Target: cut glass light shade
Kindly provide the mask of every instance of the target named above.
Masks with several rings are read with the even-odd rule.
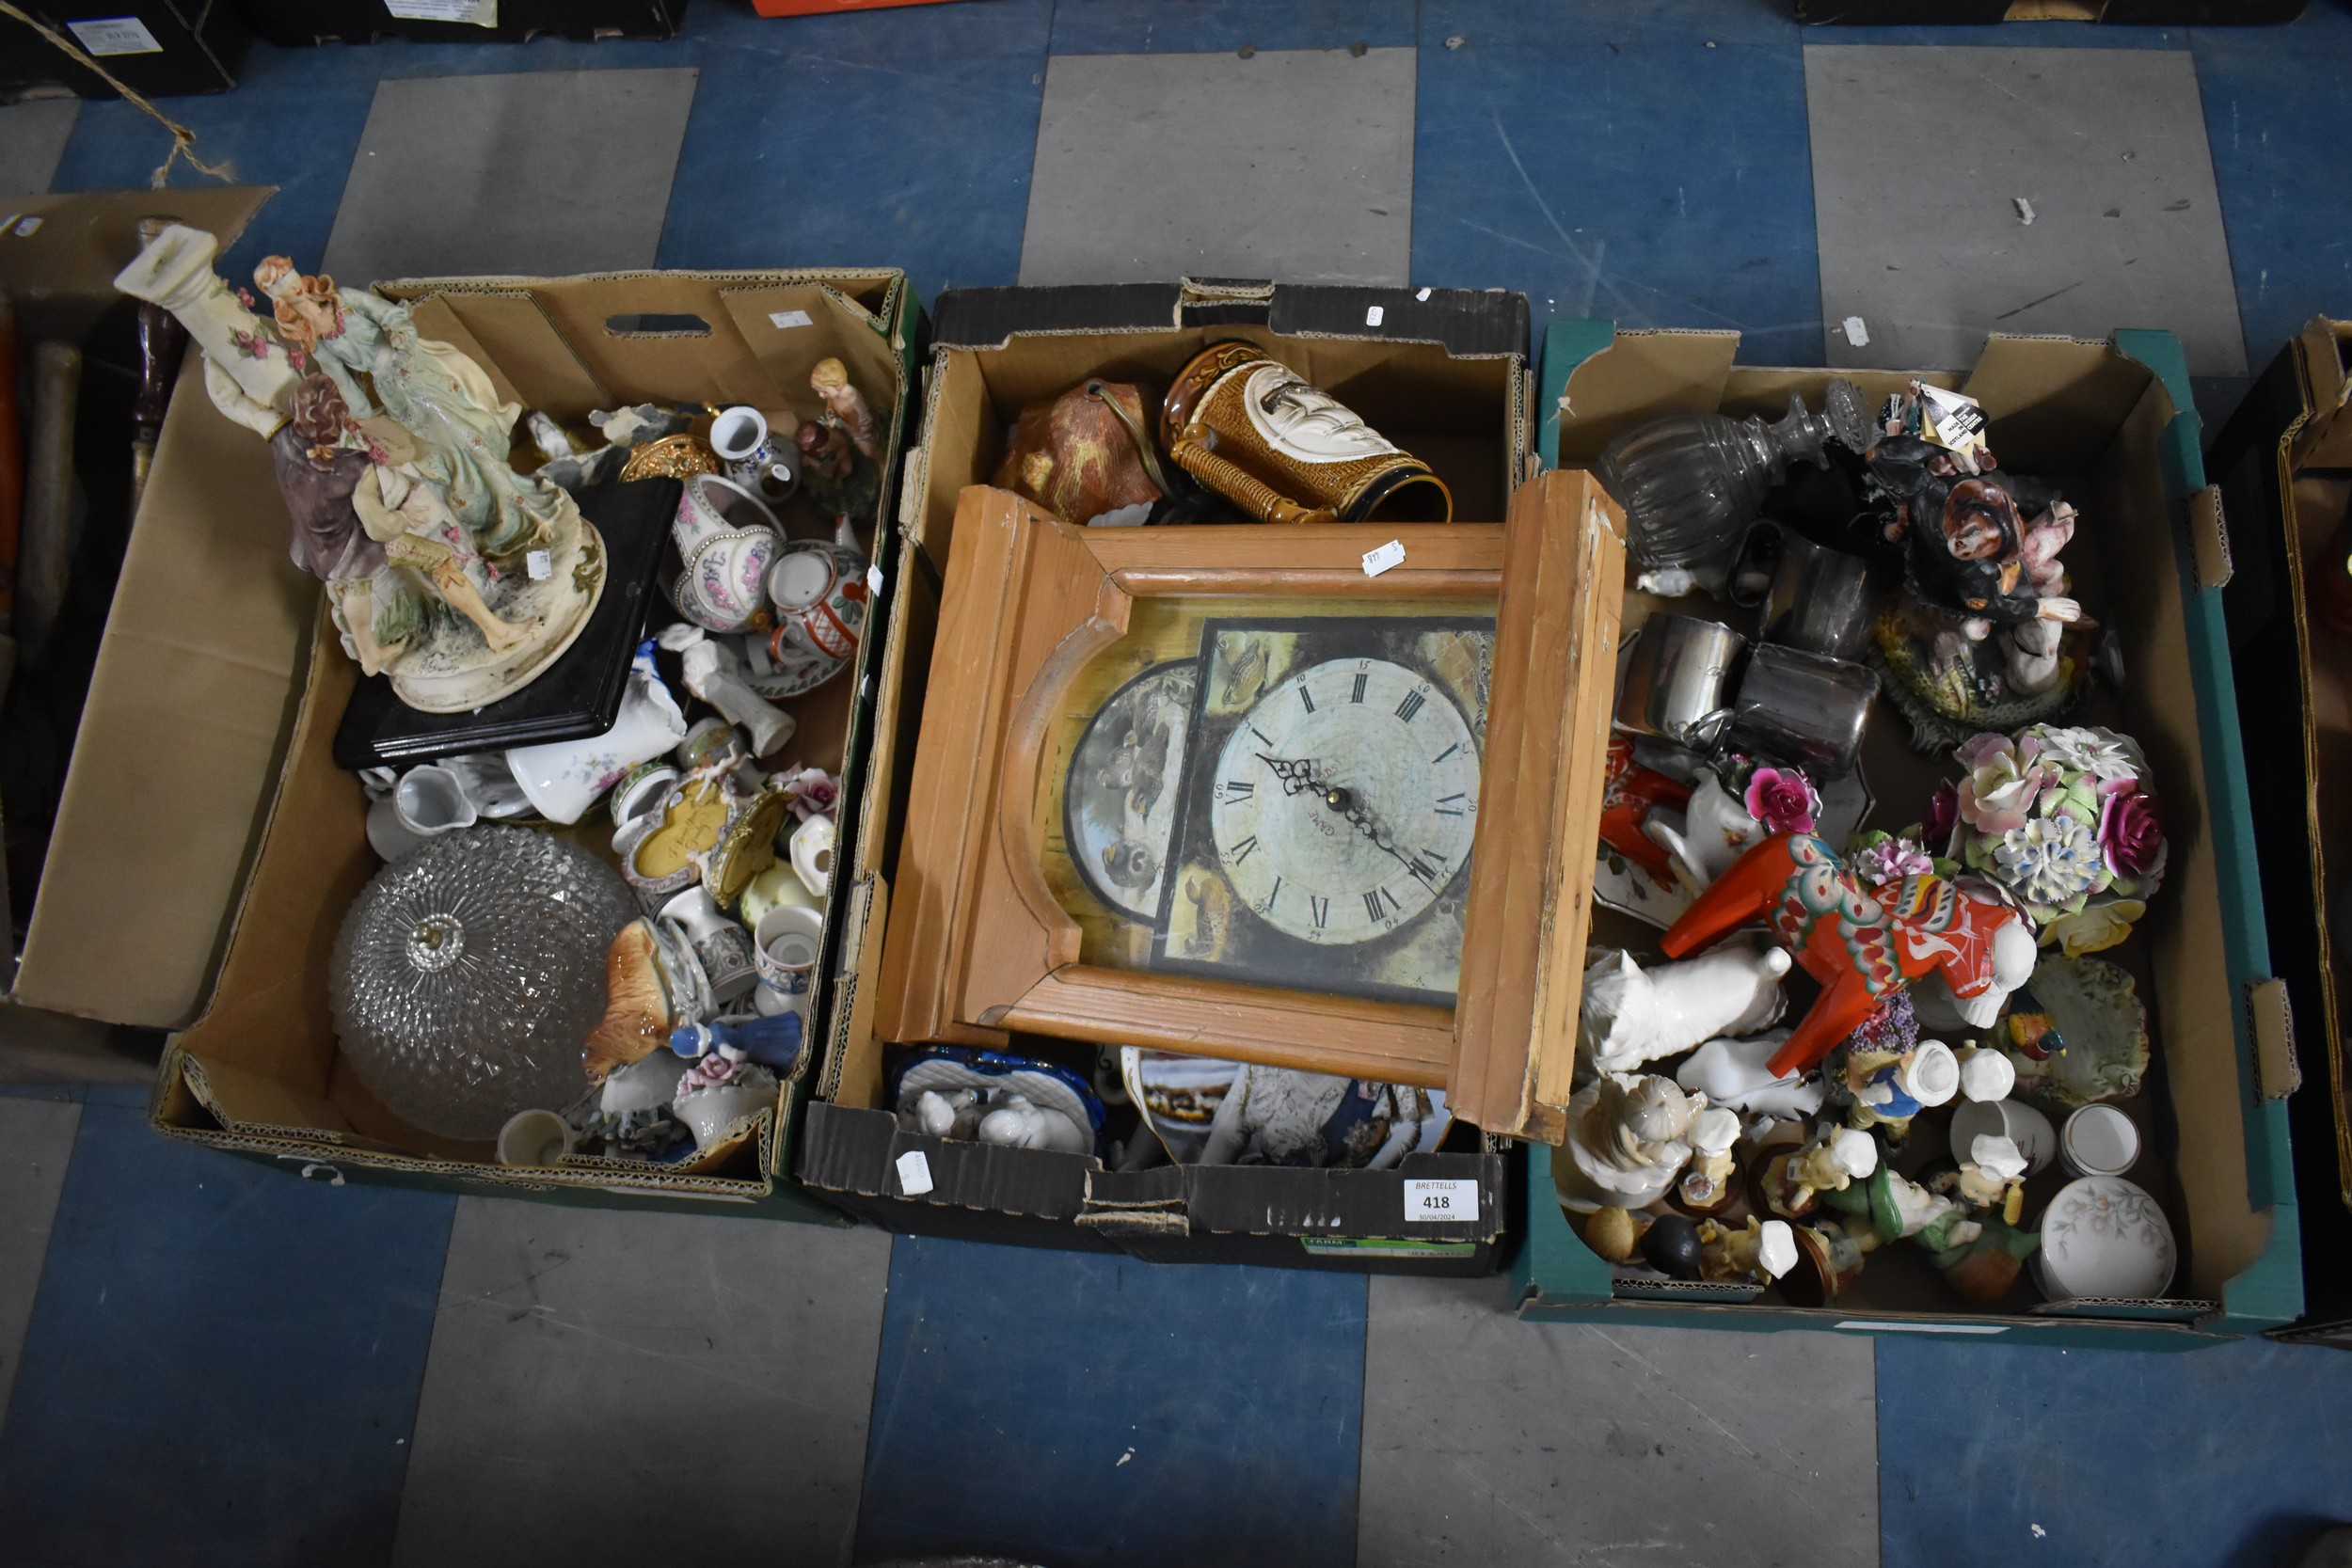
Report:
[[[584,849],[542,833],[512,827],[485,826],[439,836],[377,873],[348,911],[337,940],[330,979],[332,1013],[341,1046],[360,1079],[391,1111],[425,1132],[454,1139],[493,1140],[508,1117],[524,1109],[565,1110],[584,1095],[583,1043],[606,1005],[605,959],[612,940],[638,911],[622,878]]]

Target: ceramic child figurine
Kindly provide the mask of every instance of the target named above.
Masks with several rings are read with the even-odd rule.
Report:
[[[1783,1219],[1761,1220],[1751,1214],[1742,1227],[1733,1228],[1709,1218],[1697,1227],[1702,1248],[1701,1277],[1720,1283],[1764,1282],[1783,1276],[1798,1263],[1797,1244],[1792,1227]]]
[[[864,396],[850,382],[845,365],[839,358],[828,357],[818,361],[811,372],[810,384],[826,409],[819,420],[843,430],[860,454],[870,461],[879,456],[879,436],[876,420]]]
[[[1779,834],[1759,844],[1697,898],[1661,938],[1664,952],[1678,958],[1753,919],[1763,918],[1824,990],[1768,1066],[1782,1073],[1813,1066],[1867,1019],[1886,993],[1929,976],[1945,989],[1966,1023],[1989,1029],[2008,993],[2031,975],[2035,953],[2033,938],[2016,911],[1931,875],[1917,874],[1867,892],[1824,841],[1807,834]]]
[[[1791,964],[1787,952],[1733,942],[1697,958],[1644,969],[1622,952],[1602,949],[1587,966],[1579,1025],[1582,1051],[1596,1069],[1604,1073],[1631,1071],[1648,1062],[1677,1055],[1714,1037],[1744,1035],[1772,1024],[1784,1009],[1781,982]]]
[[[1753,1117],[1790,1119],[1809,1117],[1819,1112],[1827,1096],[1826,1086],[1818,1073],[1801,1071],[1776,1076],[1765,1064],[1786,1039],[1788,1030],[1774,1030],[1749,1039],[1720,1038],[1708,1041],[1682,1062],[1675,1074],[1679,1086],[1704,1093],[1709,1102]]]
[[[1947,1103],[1959,1092],[1961,1073],[1953,1053],[1942,1041],[1928,1039],[1900,1053],[1851,1043],[1846,1049],[1840,1080],[1849,1101],[1848,1125],[1859,1131],[1882,1127],[1891,1145],[1899,1148],[1919,1110]]]
[[[486,373],[460,351],[420,336],[407,309],[364,294],[342,295],[329,278],[300,276],[284,258],[267,258],[255,277],[269,296],[267,319],[211,268],[218,247],[212,234],[169,225],[115,279],[120,291],[170,310],[204,352],[207,391],[223,413],[269,440],[279,486],[294,520],[294,560],[324,580],[346,649],[372,673],[386,673],[402,702],[427,712],[467,712],[520,690],[567,649],[596,603],[606,573],[603,543],[563,489],[515,472],[506,460],[519,406],[501,402]]]
[[[1827,1197],[1832,1207],[1860,1217],[1861,1223],[1848,1227],[1864,1253],[1898,1240],[1911,1240],[1927,1250],[1947,1281],[1967,1299],[1985,1303],[2004,1296],[2038,1239],[2019,1233],[1996,1217],[1972,1215],[1968,1209],[1949,1197],[1905,1180],[1883,1164],[1868,1178]]]
[[[2011,1137],[1995,1134],[1979,1134],[1972,1141],[1971,1159],[1935,1182],[1938,1191],[1956,1196],[1975,1209],[1998,1207],[2004,1222],[2015,1225],[2022,1214],[2024,1181],[2031,1164]]]
[[[1764,1207],[1785,1219],[1802,1219],[1814,1210],[1823,1194],[1841,1191],[1853,1181],[1869,1176],[1879,1165],[1877,1148],[1869,1133],[1839,1127],[1795,1149],[1769,1156],[1756,1180]]]
[[[939,1137],[969,1140],[976,1135],[985,1107],[980,1090],[966,1087],[945,1090],[924,1090],[899,1108],[898,1117],[901,1129]]]
[[[799,1012],[789,1011],[779,1014],[750,1019],[728,1019],[693,1022],[673,1032],[669,1042],[672,1051],[678,1055],[695,1059],[715,1050],[728,1052],[787,1075],[800,1059],[803,1039],[803,1022]]]
[[[1680,1210],[1696,1216],[1713,1215],[1731,1206],[1739,1197],[1738,1163],[1733,1150],[1741,1130],[1738,1116],[1729,1109],[1711,1105],[1697,1116],[1685,1138],[1692,1152],[1692,1163],[1674,1188],[1671,1201]]]
[[[1662,1076],[1610,1073],[1577,1092],[1570,1101],[1563,1156],[1552,1161],[1560,1200],[1570,1211],[1588,1213],[1609,1205],[1637,1211],[1661,1201],[1690,1159],[1689,1132],[1707,1105],[1703,1096],[1688,1095]]]
[[[2013,1064],[2000,1050],[1972,1045],[1956,1053],[1960,1071],[1960,1087],[1963,1098],[1971,1102],[1991,1104],[2007,1099],[2015,1085],[2016,1071]]]

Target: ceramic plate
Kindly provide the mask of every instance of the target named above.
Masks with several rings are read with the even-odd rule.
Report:
[[[2063,1049],[2038,1063],[2013,1050],[2010,1053],[2019,1071],[2019,1089],[2044,1095],[2061,1105],[2075,1106],[2131,1097],[2139,1091],[2151,1057],[2146,1010],[2137,996],[2134,978],[2119,966],[2097,958],[2074,958],[2045,953],[2036,966],[2028,990],[2047,1011],[2065,1043]]]
[[[2059,1191],[2041,1218],[2041,1247],[2034,1257],[2035,1274],[2052,1301],[2074,1298],[2146,1299],[2161,1296],[2170,1284],[2176,1266],[2176,1250],[2170,1224],[2153,1198],[2137,1185],[2118,1177],[2090,1177],[2073,1182]]]

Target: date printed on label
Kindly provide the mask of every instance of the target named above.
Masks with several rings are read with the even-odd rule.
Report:
[[[1405,1219],[1409,1222],[1475,1221],[1479,1216],[1478,1184],[1470,1179],[1448,1180],[1414,1180],[1405,1182]]]

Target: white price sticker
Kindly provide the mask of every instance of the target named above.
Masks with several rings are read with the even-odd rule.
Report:
[[[44,221],[42,215],[36,214],[23,217],[21,221],[13,221],[13,226],[10,231],[18,238],[28,238],[39,230]]]
[[[866,579],[869,594],[879,596],[882,591],[883,578],[878,565],[869,563],[866,571]]]
[[[1475,1221],[1480,1214],[1476,1181],[1458,1178],[1454,1180],[1410,1180],[1405,1182],[1405,1219],[1409,1222]]]
[[[1376,577],[1403,562],[1406,554],[1400,540],[1393,540],[1363,554],[1361,559],[1363,571],[1367,577]]]
[[[896,1165],[903,1196],[911,1197],[927,1195],[934,1189],[926,1153],[920,1149],[907,1151],[898,1156]]]
[[[551,553],[546,549],[534,549],[528,552],[526,559],[527,574],[531,580],[539,581],[548,579],[552,574]]]
[[[94,57],[163,52],[163,46],[137,16],[122,18],[70,22],[66,24],[85,49]]]
[[[778,329],[788,329],[812,325],[814,321],[806,310],[795,309],[770,313],[769,318],[772,326]]]
[[[1378,305],[1374,305],[1368,308],[1366,315],[1366,326],[1376,326],[1383,325],[1385,314],[1385,307]]]

